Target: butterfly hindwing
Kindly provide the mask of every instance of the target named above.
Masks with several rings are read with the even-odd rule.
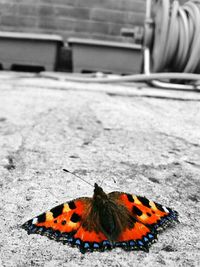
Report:
[[[77,242],[81,245],[79,246],[82,253],[83,253],[89,250],[90,251],[98,250],[102,251],[106,249],[111,249],[112,245],[106,237],[101,231],[98,232],[94,230],[94,229],[90,231],[85,228],[82,225],[75,234],[74,237],[76,244]]]
[[[150,245],[157,240],[157,233],[145,225],[139,222],[135,221],[134,226],[133,224],[132,228],[128,228],[123,231],[116,242],[115,241],[115,246],[120,247],[121,247],[126,250],[143,250],[147,252],[148,252]]]

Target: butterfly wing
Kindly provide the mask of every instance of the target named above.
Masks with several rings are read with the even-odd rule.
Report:
[[[148,250],[148,248],[151,244],[153,242],[157,239],[157,232],[162,229],[163,229],[169,225],[174,221],[178,221],[178,214],[176,211],[152,201],[148,200],[147,198],[120,192],[113,192],[108,194],[110,199],[111,199],[120,205],[124,205],[128,210],[134,222],[132,227],[127,227],[121,234],[116,242],[116,246],[124,247],[124,249],[141,249]]]
[[[120,203],[123,203],[138,221],[144,224],[149,226],[153,229],[157,230],[158,231],[163,229],[169,225],[174,221],[178,221],[178,212],[168,207],[166,207],[156,202],[149,200],[145,197],[138,196],[125,193],[123,193],[113,192],[112,196]]]
[[[151,201],[144,197],[133,195],[135,194],[130,194],[118,192],[113,192],[109,194],[109,196],[120,204],[122,204],[126,206],[126,207],[137,221],[142,223],[149,227],[158,231],[163,229],[169,225],[174,221],[178,221],[178,215],[177,211],[170,209],[172,208],[166,207],[156,202]]]
[[[157,232],[151,229],[147,226],[142,223],[138,222],[135,219],[135,221],[131,228],[129,227],[128,227],[119,235],[118,239],[113,243],[114,247],[121,247],[126,250],[142,250],[148,252],[149,250],[150,245],[157,240]]]
[[[96,231],[96,229],[91,223],[95,224],[95,222],[88,222],[88,215],[90,211],[92,203],[92,198],[79,198],[66,203],[64,203],[53,208],[26,222],[21,226],[30,234],[34,234],[34,233],[43,235],[55,240],[70,244],[70,245],[79,247],[80,251],[83,253],[87,251],[99,250],[103,250],[107,248],[111,248],[111,243],[107,239],[103,233]]]

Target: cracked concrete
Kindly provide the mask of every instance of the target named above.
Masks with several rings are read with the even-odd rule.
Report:
[[[176,92],[151,89],[144,85],[130,84],[81,84],[39,77],[29,74],[11,73],[1,72],[0,77],[0,210],[0,266],[43,266],[47,267],[70,266],[200,266],[200,235],[199,231],[200,209],[199,201],[200,191],[200,111],[199,94],[192,92]],[[126,252],[119,249],[102,253],[97,252],[81,255],[77,249],[61,244],[38,235],[29,235],[19,227],[25,221],[58,204],[79,196],[91,196],[93,189],[83,182],[62,172],[63,167],[70,169],[92,183],[99,183],[106,177],[103,186],[106,192],[117,190],[143,195],[162,204],[175,208],[180,213],[180,223],[174,228],[168,229],[159,236],[157,243],[153,244],[148,254],[144,252]],[[116,180],[116,185],[112,178]]]

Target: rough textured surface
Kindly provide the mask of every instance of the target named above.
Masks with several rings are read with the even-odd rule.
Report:
[[[200,266],[199,202],[200,188],[200,138],[200,96],[196,93],[165,92],[148,88],[138,89],[136,85],[92,85],[71,83],[42,78],[32,78],[28,75],[11,73],[1,73],[0,98],[0,255],[0,266],[43,266],[47,267],[66,266],[189,266]],[[91,196],[93,189],[83,182],[62,172],[63,167],[70,169],[92,183],[99,182],[106,178],[103,185],[105,191],[119,190],[143,195],[165,205],[175,208],[180,213],[180,224],[173,228],[167,230],[159,236],[158,242],[151,246],[150,253],[140,252],[125,252],[120,249],[102,253],[96,252],[83,255],[75,248],[60,244],[38,235],[29,235],[19,227],[25,221],[58,204],[79,196]],[[117,180],[115,185],[112,178]]]

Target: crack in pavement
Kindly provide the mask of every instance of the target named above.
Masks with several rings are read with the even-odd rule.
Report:
[[[173,135],[162,132],[158,132],[158,134],[163,135],[169,137],[171,137],[175,139],[180,141],[186,145],[188,145],[196,147],[200,147],[200,144],[196,143],[190,142],[187,140],[185,138]]]

